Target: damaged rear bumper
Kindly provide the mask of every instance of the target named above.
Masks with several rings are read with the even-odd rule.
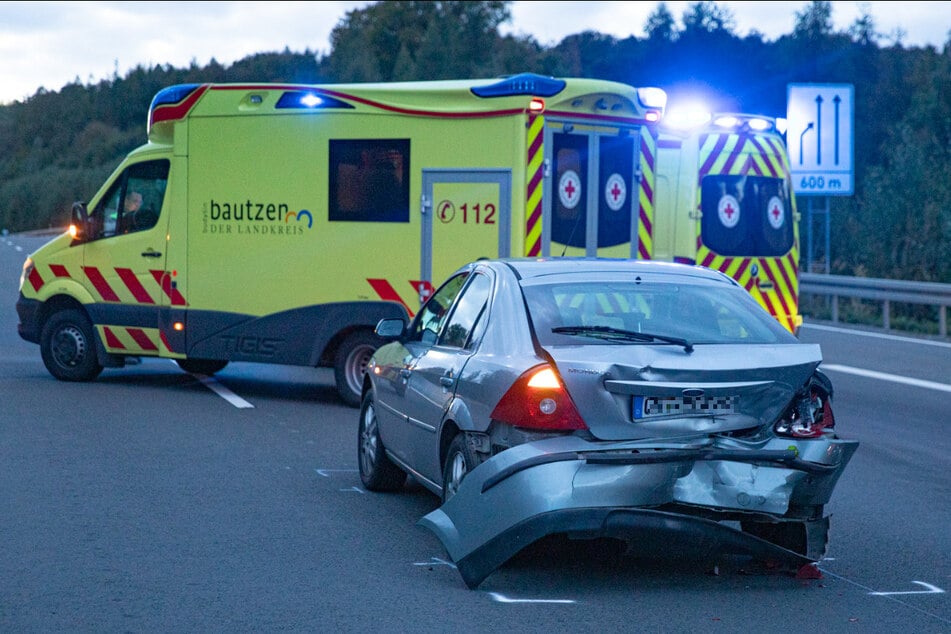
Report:
[[[684,555],[740,554],[798,565],[818,560],[825,550],[829,518],[800,516],[797,509],[820,509],[827,502],[838,479],[859,443],[835,439],[801,441],[777,440],[754,447],[732,440],[696,444],[592,443],[571,436],[525,444],[500,453],[470,472],[453,498],[419,521],[438,536],[468,586],[473,588],[524,547],[549,534],[564,533],[580,537],[614,537],[635,545],[645,553],[668,551],[673,538]],[[717,521],[730,520],[794,524],[803,534],[802,546],[795,551]]]

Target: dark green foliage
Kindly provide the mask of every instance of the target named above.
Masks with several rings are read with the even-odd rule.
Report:
[[[161,88],[178,83],[217,82],[277,82],[300,83],[418,80],[487,77],[527,71],[560,76],[593,77],[667,89],[672,105],[689,96],[703,96],[717,108],[784,117],[788,83],[852,83],[855,87],[855,196],[832,198],[831,272],[851,275],[951,282],[951,52],[951,48],[903,48],[899,35],[881,35],[867,11],[844,33],[833,29],[831,2],[813,1],[790,17],[790,34],[769,42],[756,32],[738,36],[732,14],[716,2],[693,2],[678,19],[662,1],[650,15],[641,34],[621,39],[594,32],[574,33],[553,47],[542,47],[531,36],[501,36],[499,27],[510,20],[509,2],[446,2],[388,1],[348,12],[331,33],[331,50],[326,56],[290,51],[257,53],[226,67],[213,60],[207,66],[135,68],[126,75],[84,86],[77,81],[56,92],[41,90],[27,100],[0,107],[0,228],[17,231],[63,224],[73,201],[90,199],[126,152],[146,141],[146,116],[151,99]]]

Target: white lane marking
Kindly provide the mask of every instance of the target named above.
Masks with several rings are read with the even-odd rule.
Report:
[[[192,374],[197,378],[207,387],[237,408],[255,408],[252,404],[238,396],[219,383],[214,379],[206,375],[198,374]]]
[[[876,596],[901,595],[922,594],[941,594],[945,592],[944,590],[933,585],[919,581],[912,581],[912,583],[925,587],[928,590],[910,591],[880,592],[869,592],[868,594]]]
[[[356,469],[315,469],[315,472],[319,475],[323,477],[330,477],[330,474],[336,472],[346,472],[350,473],[359,471]]]
[[[828,370],[887,381],[918,387],[951,393],[951,384],[942,383],[918,379],[847,366],[834,364],[823,364],[819,367],[824,370]]]
[[[444,565],[451,568],[456,569],[456,565],[451,562],[442,559],[437,557],[432,557],[430,561],[426,562],[414,562],[413,566],[427,566]]]
[[[908,337],[904,336],[864,331],[821,325],[804,323],[802,327],[807,328],[845,334],[898,341],[909,343],[913,343],[947,348],[951,348],[951,343]]]
[[[365,494],[364,490],[363,490],[358,487],[354,486],[346,488],[340,489],[341,492],[356,492],[361,494],[361,495]]]
[[[553,604],[573,604],[577,602],[574,600],[542,599],[512,599],[496,592],[488,592],[489,596],[499,603],[530,603]]]

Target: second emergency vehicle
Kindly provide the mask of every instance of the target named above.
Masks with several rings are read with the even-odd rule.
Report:
[[[699,264],[722,271],[735,279],[786,328],[796,335],[803,321],[798,308],[799,268],[799,248],[798,215],[793,194],[787,148],[776,119],[757,115],[728,113],[720,114],[687,108],[670,111],[665,118],[657,142],[657,157],[655,210],[657,217],[644,225],[641,257]]]
[[[88,203],[75,205],[73,228],[30,255],[24,266],[17,306],[20,337],[39,344],[46,367],[58,380],[91,381],[106,367],[121,367],[129,359],[149,356],[173,359],[186,371],[210,374],[235,361],[333,367],[341,398],[356,405],[367,361],[379,343],[372,330],[382,317],[412,314],[437,283],[463,263],[483,257],[577,254],[636,258],[639,247],[638,217],[653,214],[654,125],[662,118],[666,95],[660,90],[589,79],[562,79],[524,74],[500,79],[350,85],[196,84],[172,86],[157,93],[148,112],[148,143],[130,153]]]

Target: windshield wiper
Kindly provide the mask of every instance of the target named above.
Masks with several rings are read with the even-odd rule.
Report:
[[[692,344],[687,339],[657,334],[633,331],[605,326],[561,326],[552,328],[552,333],[561,334],[599,337],[604,339],[620,338],[646,342],[659,341],[676,345],[683,346],[685,353],[691,353],[694,349]]]

